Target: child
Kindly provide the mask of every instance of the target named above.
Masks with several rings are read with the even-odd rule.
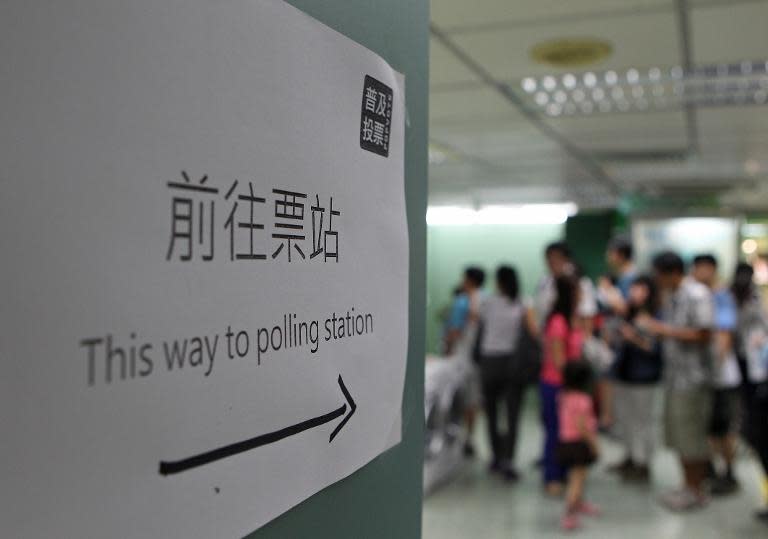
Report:
[[[561,524],[564,530],[568,531],[578,529],[580,525],[579,514],[598,516],[600,509],[584,500],[584,490],[589,466],[594,463],[598,456],[597,421],[590,393],[593,375],[591,366],[585,361],[580,360],[567,363],[564,369],[564,386],[559,398],[559,440],[557,455],[560,464],[568,470],[566,494],[566,509]]]

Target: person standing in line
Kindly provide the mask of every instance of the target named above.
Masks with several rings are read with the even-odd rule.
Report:
[[[485,271],[478,267],[471,266],[465,269],[462,283],[455,292],[445,330],[444,355],[449,356],[455,353],[457,344],[463,339],[470,323],[477,320],[479,314],[480,296],[485,280]]]
[[[620,341],[616,332],[621,325],[627,313],[630,289],[637,275],[633,259],[633,248],[631,243],[623,238],[617,238],[609,243],[606,253],[606,261],[612,273],[613,279],[604,276],[599,280],[597,296],[600,304],[607,316],[604,332],[608,337],[608,342]],[[616,408],[624,397],[620,393],[622,386],[615,383],[615,369],[609,369],[597,382],[597,393],[601,404],[600,411],[600,425],[602,429],[612,429],[616,427],[618,431],[627,432],[621,425],[615,425]],[[624,473],[630,466],[630,462],[625,461],[610,468],[613,472]],[[616,347],[614,343],[614,352]]]
[[[624,480],[647,482],[650,478],[650,464],[654,446],[654,424],[653,420],[654,404],[662,372],[661,346],[657,339],[637,326],[636,321],[645,317],[658,317],[659,306],[657,290],[653,279],[648,276],[639,276],[631,285],[628,291],[628,304],[627,311],[619,331],[621,339],[614,371],[617,385],[616,394],[622,398],[616,400],[616,416],[620,437],[625,453],[625,458],[619,468],[619,472]]]
[[[708,430],[712,406],[712,395],[710,383],[711,351],[711,338],[714,325],[714,309],[710,290],[685,275],[685,263],[675,252],[667,251],[655,257],[653,263],[658,285],[666,293],[662,322],[649,315],[639,317],[637,323],[639,329],[661,337],[664,363],[665,395],[664,431],[666,443],[678,456],[684,475],[684,483],[680,489],[663,494],[660,499],[662,504],[672,511],[688,511],[703,508],[708,500],[705,490],[705,483],[710,460],[710,450],[708,442]]]
[[[737,266],[733,283],[731,288],[738,308],[738,320],[735,340],[738,360],[742,375],[744,407],[743,433],[746,440],[755,451],[761,464],[763,473],[761,480],[763,499],[763,507],[754,515],[768,526],[768,363],[766,359],[766,347],[768,343],[768,321],[758,293],[753,283],[754,271],[750,264],[742,263]]]
[[[715,310],[715,330],[713,336],[713,406],[709,434],[714,457],[719,457],[723,464],[723,472],[719,475],[713,463],[710,472],[712,479],[710,490],[711,495],[725,495],[735,492],[739,486],[733,470],[741,412],[741,397],[739,389],[742,381],[734,346],[734,335],[737,324],[737,308],[731,291],[718,285],[718,261],[712,254],[702,254],[694,258],[692,275],[699,282],[709,288],[713,295]]]
[[[599,508],[585,499],[586,482],[589,468],[597,459],[599,454],[599,446],[597,436],[597,420],[591,395],[593,374],[591,365],[583,359],[566,363],[563,374],[564,384],[558,401],[559,427],[559,440],[557,450],[557,455],[560,465],[569,471],[565,499],[565,511],[561,521],[562,528],[566,531],[572,531],[581,527],[580,515],[599,516],[601,512]]]
[[[571,277],[575,279],[579,289],[579,299],[575,307],[582,329],[591,333],[592,325],[592,320],[597,313],[597,302],[595,289],[590,279],[584,276],[579,276],[577,267],[573,260],[571,250],[565,242],[559,241],[548,245],[545,250],[545,261],[549,272],[538,283],[534,299],[534,306],[539,327],[544,327],[555,300],[556,294],[555,280],[559,277]]]
[[[446,355],[456,357],[461,363],[465,371],[463,392],[465,403],[465,412],[464,417],[468,435],[464,448],[464,455],[471,458],[476,454],[472,441],[477,415],[482,405],[482,399],[479,374],[477,367],[471,357],[479,319],[480,306],[482,302],[482,288],[485,282],[485,271],[478,267],[469,267],[465,270],[462,285],[462,291],[454,300],[449,319],[445,345]]]
[[[562,276],[555,280],[555,300],[545,324],[543,335],[543,358],[540,379],[540,395],[544,428],[544,440],[542,462],[544,484],[547,495],[558,496],[562,494],[566,471],[558,461],[556,454],[559,439],[558,398],[563,382],[563,370],[567,362],[580,359],[584,336],[578,325],[576,309],[579,298],[579,288],[577,283],[572,277]]]
[[[519,283],[516,270],[508,266],[499,266],[496,275],[497,293],[485,299],[480,312],[479,360],[488,432],[493,455],[490,470],[502,474],[509,481],[519,480],[519,474],[513,465],[517,442],[519,416],[526,385],[526,366],[522,364],[523,356],[518,348],[523,330],[534,336],[537,331],[533,312],[525,307],[519,299]],[[507,427],[505,436],[499,433],[498,405],[501,400],[505,403]]]

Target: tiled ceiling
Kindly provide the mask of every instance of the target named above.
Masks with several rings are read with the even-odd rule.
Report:
[[[686,65],[686,49],[693,66],[768,60],[768,0],[515,0],[432,0],[432,26],[430,82],[430,198],[432,204],[470,204],[574,200],[586,208],[613,204],[622,193],[638,192],[664,196],[684,192],[688,186],[717,193],[731,206],[768,208],[768,104],[708,104],[687,109],[681,104],[664,108],[552,116],[536,106],[520,85],[524,78],[558,77],[570,72],[580,77],[585,71],[625,73],[633,67],[644,73],[656,65],[667,74],[673,66]],[[607,41],[613,47],[610,56],[596,64],[566,69],[536,62],[530,54],[533,46],[550,39],[585,37]]]

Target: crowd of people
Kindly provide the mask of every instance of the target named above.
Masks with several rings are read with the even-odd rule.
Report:
[[[552,243],[544,250],[547,270],[530,301],[523,298],[516,268],[504,265],[496,270],[494,292],[485,292],[485,272],[477,267],[467,268],[446,320],[444,353],[472,364],[466,385],[467,426],[471,434],[478,411],[484,409],[492,457],[488,470],[514,483],[521,475],[515,464],[519,419],[526,389],[534,383],[538,388],[543,437],[540,465],[544,492],[566,501],[561,524],[566,531],[580,528],[582,515],[599,515],[599,508],[585,499],[588,470],[599,459],[601,434],[619,442],[625,457],[607,468],[626,481],[649,482],[658,429],[663,431],[663,441],[679,460],[683,478],[681,487],[658,498],[671,511],[694,511],[707,506],[711,497],[728,495],[741,488],[733,467],[738,445],[743,439],[754,451],[764,471],[761,485],[766,506],[755,515],[768,525],[768,320],[750,265],[740,262],[730,283],[720,282],[717,257],[705,253],[695,257],[688,268],[679,254],[669,251],[658,254],[645,274],[634,265],[632,244],[623,238],[610,243],[605,257],[611,272],[594,283],[580,271],[567,243]],[[657,424],[657,408],[663,408],[662,429]],[[464,454],[475,455],[470,436]]]

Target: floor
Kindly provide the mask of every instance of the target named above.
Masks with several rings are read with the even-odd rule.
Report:
[[[475,436],[479,457],[467,462],[452,481],[439,487],[424,499],[423,539],[444,539],[547,538],[564,536],[558,526],[563,503],[541,495],[539,471],[532,466],[538,454],[541,436],[535,411],[535,401],[531,400],[522,426],[521,445],[518,450],[518,466],[525,476],[518,484],[509,485],[486,473],[488,449],[484,439],[484,425],[479,424]],[[666,488],[677,486],[680,475],[672,455],[661,449],[653,461],[653,478],[651,486],[626,485],[605,470],[606,464],[620,459],[620,451],[615,443],[604,441],[602,446],[603,460],[592,469],[589,486],[589,498],[603,508],[605,514],[601,519],[585,521],[585,527],[575,535],[593,538],[707,539],[768,537],[768,527],[756,521],[752,515],[759,502],[758,467],[745,451],[738,463],[737,474],[743,487],[738,494],[713,501],[707,509],[699,513],[682,515],[671,513],[659,506],[656,500],[658,493]]]

